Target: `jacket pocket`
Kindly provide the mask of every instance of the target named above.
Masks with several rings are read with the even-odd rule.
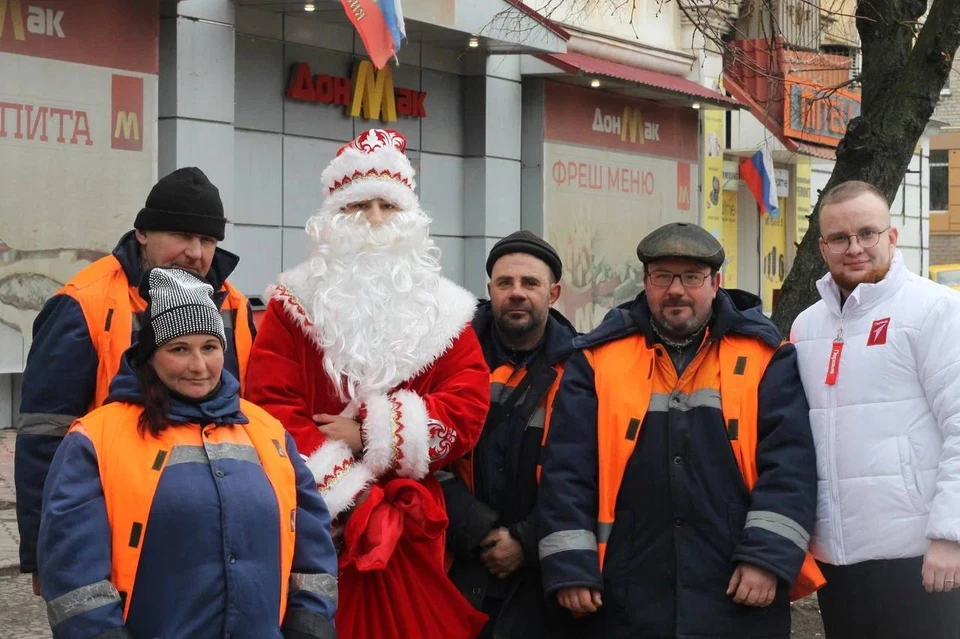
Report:
[[[902,435],[897,438],[898,449],[901,473],[905,491],[911,504],[917,512],[925,514],[929,512],[926,501],[921,493],[916,473],[918,464],[912,449],[908,436]]]

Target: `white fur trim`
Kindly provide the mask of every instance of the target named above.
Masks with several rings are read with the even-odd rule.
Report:
[[[288,317],[298,325],[307,339],[320,351],[319,335],[314,327],[310,309],[301,300],[301,291],[307,291],[306,283],[309,270],[309,260],[285,272],[280,274],[280,283],[269,286],[266,291],[267,298],[280,301]]]
[[[379,197],[398,206],[400,210],[410,211],[419,209],[419,202],[415,192],[404,185],[390,180],[374,178],[358,178],[349,185],[341,188],[331,194],[324,200],[320,215],[332,215],[344,208],[347,204],[369,200]]]
[[[346,465],[355,459],[347,443],[337,440],[327,439],[316,451],[307,457],[307,466],[311,471],[318,485],[322,487],[330,476],[334,474],[336,467]]]
[[[332,519],[353,507],[357,497],[373,483],[375,479],[368,469],[361,463],[354,462],[339,481],[326,490],[321,492],[321,496],[324,500],[331,518]]]
[[[437,295],[440,303],[440,315],[435,325],[420,347],[421,358],[416,369],[412,370],[396,382],[395,386],[416,376],[424,371],[451,347],[456,338],[460,336],[471,322],[476,311],[477,299],[470,292],[446,278],[440,277]]]
[[[430,447],[429,418],[425,404],[422,398],[414,392],[407,390],[400,390],[391,395],[400,405],[400,421],[403,425],[402,432],[403,439],[400,445],[401,456],[398,461],[397,474],[403,477],[407,477],[419,480],[428,475],[430,462]]]
[[[328,166],[324,169],[320,176],[325,194],[329,194],[335,187],[337,183],[343,183],[345,179],[352,179],[354,175],[358,173],[362,175],[372,170],[378,172],[386,171],[398,175],[409,183],[411,192],[416,189],[416,183],[414,177],[416,173],[406,155],[393,146],[387,145],[370,152],[363,152],[358,149],[347,148],[332,160]]]
[[[400,453],[400,438],[405,436],[405,430],[401,424],[392,401],[385,395],[376,395],[366,399],[364,404],[366,411],[366,417],[361,426],[364,442],[364,447],[363,465],[376,477],[380,477],[392,469]]]
[[[367,488],[374,479],[369,470],[355,460],[348,446],[343,441],[327,440],[320,448],[307,459],[307,465],[313,474],[331,517],[334,518],[352,506],[357,495]]]
[[[400,384],[415,377],[424,371],[451,347],[455,339],[460,336],[472,320],[476,307],[477,300],[470,292],[446,278],[440,277],[437,292],[440,313],[435,325],[417,348],[418,357],[410,366],[398,369],[396,377],[382,392],[386,393]],[[269,287],[268,294],[273,298],[282,300],[287,313],[301,328],[305,336],[320,350],[318,333],[313,324],[309,309],[300,301],[313,298],[310,289],[310,262],[307,261],[281,274],[279,286]]]

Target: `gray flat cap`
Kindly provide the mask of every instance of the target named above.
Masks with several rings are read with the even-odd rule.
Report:
[[[657,260],[669,258],[685,258],[700,262],[718,271],[725,261],[724,249],[716,238],[700,226],[687,223],[670,223],[653,231],[640,242],[637,248],[637,256],[644,265]]]

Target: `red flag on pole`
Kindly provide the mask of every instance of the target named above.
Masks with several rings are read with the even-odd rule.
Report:
[[[374,66],[379,69],[386,65],[390,58],[394,56],[396,50],[393,37],[380,8],[375,0],[340,0],[347,15],[357,31]]]

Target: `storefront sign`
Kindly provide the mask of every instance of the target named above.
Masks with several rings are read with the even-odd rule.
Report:
[[[546,117],[545,137],[551,140],[654,156],[669,157],[695,163],[698,157],[698,117],[696,111],[625,98],[594,90],[548,82],[545,86]]]
[[[726,191],[738,191],[740,182],[739,173],[739,163],[732,161],[724,160],[723,165],[723,184],[722,188]]]
[[[0,253],[0,373],[20,373],[30,344],[31,326],[44,301],[80,269],[111,250],[120,235],[130,229],[131,220],[157,178],[157,126],[159,3],[155,0],[0,0],[0,77],[4,78],[0,99],[0,193],[5,194],[0,209]]]
[[[774,172],[777,194],[777,198],[787,198],[790,194],[790,187],[789,170],[785,168],[775,168]]]
[[[724,138],[725,115],[723,111],[715,110],[705,110],[702,115],[702,128],[704,156],[703,161],[703,186],[701,190],[702,202],[701,207],[703,227],[723,244],[722,209],[721,201],[723,170],[723,159],[720,139]]]
[[[829,90],[796,77],[785,76],[784,81],[785,90],[784,109],[784,132],[789,138],[836,147],[845,134],[849,121],[860,114],[860,94],[838,89]]]
[[[294,63],[285,95],[289,99],[345,106],[347,116],[369,119],[379,119],[385,122],[395,122],[398,115],[417,118],[427,117],[424,104],[427,92],[394,87],[391,68],[387,66],[377,71],[370,61],[364,60],[355,65],[352,79],[327,75],[312,75],[308,63]]]
[[[725,262],[721,270],[722,274],[722,286],[726,288],[737,288],[738,276],[738,194],[736,190],[724,190],[722,196],[723,245],[725,252]]]
[[[761,288],[762,308],[763,312],[768,313],[773,311],[774,304],[786,274],[786,229],[785,218],[782,214],[776,217],[769,215],[762,216],[761,225]],[[787,200],[779,197],[778,204],[782,212],[787,210]]]
[[[806,233],[809,227],[809,217],[811,213],[811,179],[812,167],[809,158],[799,158],[796,167],[796,242],[800,242]]]

